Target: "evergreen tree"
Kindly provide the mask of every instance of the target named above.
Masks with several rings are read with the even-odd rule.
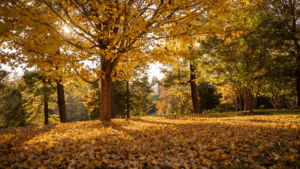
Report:
[[[197,87],[198,92],[201,99],[201,108],[204,110],[209,110],[214,108],[218,105],[220,104],[220,98],[222,98],[222,94],[218,93],[217,92],[217,88],[210,83],[206,82],[201,82]]]
[[[163,85],[162,85],[165,92],[165,93],[160,96],[162,100],[156,107],[161,115],[163,113],[171,114],[176,113],[180,114],[193,112],[192,111],[192,106],[191,87],[192,86],[188,85],[190,81],[190,71],[187,65],[183,63],[179,66],[177,67],[173,67],[170,71],[164,70],[165,75],[165,79],[163,79]]]
[[[10,82],[8,81],[8,77],[9,73],[5,71],[1,70],[0,73],[0,119],[2,119],[2,123],[0,120],[0,127],[6,127],[25,126],[26,124],[26,120],[28,117],[25,111],[22,106],[23,102],[22,94],[21,93],[16,87],[16,82]]]
[[[128,96],[127,88],[127,84],[126,80],[118,81],[115,82],[114,88],[115,104],[116,112],[118,116],[123,116],[127,115],[128,109],[130,113],[129,116],[133,115],[136,116],[140,115],[144,115],[150,111],[151,109],[152,103],[153,105],[151,98],[151,86],[148,79],[148,74],[145,68],[136,68],[134,72],[133,71],[134,77],[128,84],[129,84],[129,94]],[[129,97],[129,104],[127,102],[127,97]]]
[[[140,69],[142,70],[136,70],[134,73],[135,77],[131,84],[130,89],[130,97],[132,108],[131,113],[132,111],[132,115],[144,115],[150,111],[151,109],[151,105],[153,104],[151,98],[151,86],[149,82],[149,77],[147,72],[145,68]]]
[[[44,124],[49,124],[49,103],[53,103],[52,104],[56,102],[57,98],[52,95],[55,93],[56,87],[54,83],[53,83],[44,76],[39,72],[28,72],[30,73],[25,73],[22,78],[22,83],[20,83],[19,88],[25,101],[24,105],[23,106],[24,108],[30,116],[28,120],[29,121],[36,119],[42,109],[43,106],[44,108]]]

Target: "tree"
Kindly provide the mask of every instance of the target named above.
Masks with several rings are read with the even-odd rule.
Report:
[[[300,17],[299,0],[281,0],[283,1],[275,0],[269,0],[265,2],[266,4],[266,11],[268,11],[271,16],[267,23],[269,24],[272,29],[272,37],[277,39],[279,43],[277,44],[283,49],[282,53],[284,53],[286,59],[293,59],[294,61],[293,66],[288,63],[287,68],[283,69],[289,69],[285,72],[286,76],[295,77],[296,79],[297,102],[296,105],[300,107],[300,65],[300,41],[299,34],[300,36],[299,22]],[[294,70],[290,70],[291,66]]]
[[[16,82],[9,82],[8,77],[9,73],[6,71],[1,70],[0,73],[0,87],[1,85],[0,92],[0,114],[1,120],[5,120],[2,122],[4,127],[26,126],[26,119],[29,117],[25,115],[27,114],[26,113],[22,106],[23,102],[23,99],[21,93],[16,87]]]
[[[206,27],[202,25],[208,21],[217,16],[228,14],[227,8],[232,4],[224,0],[202,1],[191,0],[187,1],[176,0],[170,1],[158,1],[154,0],[146,1],[131,0],[119,1],[98,1],[86,0],[82,1],[74,0],[69,1],[59,0],[45,1],[47,0],[5,0],[1,5],[0,9],[2,18],[1,24],[6,26],[1,29],[1,34],[7,43],[3,46],[7,48],[19,49],[15,54],[11,54],[6,58],[15,58],[20,54],[27,54],[26,63],[34,64],[39,68],[45,68],[46,65],[40,61],[45,59],[54,60],[59,60],[59,65],[64,65],[69,72],[68,74],[72,74],[72,70],[78,69],[77,74],[88,82],[92,82],[101,81],[101,98],[102,102],[101,113],[101,120],[111,120],[111,89],[112,75],[117,74],[122,68],[122,62],[126,56],[125,53],[134,50],[144,51],[131,58],[131,62],[127,63],[129,67],[135,68],[131,64],[143,64],[152,59],[158,60],[162,62],[168,62],[173,58],[167,55],[163,57],[152,56],[147,56],[149,45],[155,46],[156,40],[178,36],[185,35],[191,30],[197,30],[195,34],[201,34],[213,28],[217,31],[220,30],[219,26],[226,25],[226,23],[213,23]],[[82,60],[95,62],[96,68],[87,69],[82,67]],[[57,49],[66,51],[57,58],[51,57],[54,56]],[[199,18],[191,22],[188,30],[183,28],[185,24],[195,18]],[[66,27],[71,30],[68,34],[62,29]],[[22,31],[14,32],[15,28]],[[31,53],[40,53],[38,56]],[[198,29],[201,25],[204,29]]]
[[[294,84],[295,84],[294,79],[288,76],[280,76],[280,78],[276,77],[272,77],[263,79],[264,86],[263,84],[262,89],[262,96],[264,96],[268,97],[270,102],[275,109],[279,109],[282,102],[286,96],[292,94],[294,87],[295,89]]]
[[[164,70],[165,78],[162,80],[163,82],[162,86],[165,92],[165,93],[161,94],[159,98],[163,99],[157,107],[159,110],[159,112],[163,112],[169,114],[176,113],[180,114],[189,113],[191,112],[192,103],[191,90],[191,86],[189,85],[190,79],[190,72],[189,67],[186,63],[182,63],[178,66],[174,67],[170,70],[168,71]],[[168,104],[166,107],[164,102]],[[161,109],[166,109],[164,110],[160,110]]]
[[[59,80],[56,82],[57,88],[56,92],[57,90],[58,103],[57,101],[59,110],[60,118],[61,123],[65,123],[68,122],[67,117],[66,107],[65,102],[64,87],[62,83],[62,80]]]
[[[83,95],[83,99],[87,101],[84,102],[84,104],[88,110],[89,111],[91,112],[90,117],[91,120],[99,119],[100,115],[100,107],[101,103],[100,96],[100,92],[101,92],[99,87],[100,85],[99,83],[95,83],[93,84],[89,84],[88,86],[89,90],[85,93]]]
[[[81,82],[77,79],[74,76],[73,81],[71,81],[65,85],[66,101],[67,117],[69,122],[70,121],[85,121],[91,119],[89,115],[89,113],[85,105],[85,104],[93,96],[89,95],[92,93],[89,93],[90,89],[87,83],[85,82]],[[99,115],[99,108],[98,110],[98,117]]]
[[[220,98],[222,98],[222,94],[218,92],[216,87],[212,84],[208,82],[201,82],[197,87],[197,91],[201,100],[201,108],[204,110],[209,110],[214,108],[220,104]]]
[[[26,109],[27,113],[31,114],[31,115],[30,119],[35,118],[39,112],[43,104],[44,106],[44,118],[45,116],[44,124],[49,124],[49,121],[48,104],[50,101],[54,101],[54,98],[50,96],[55,92],[55,88],[49,80],[47,83],[47,80],[45,76],[44,76],[39,72],[31,72],[23,74],[23,81],[25,82],[19,85],[19,91],[20,89],[23,97],[26,101],[22,106]]]
[[[151,98],[151,85],[149,82],[149,76],[145,67],[141,67],[139,71],[134,71],[134,78],[132,81],[130,88],[130,97],[132,108],[131,113],[132,111],[132,115],[144,115],[150,111],[151,109],[151,105],[153,104]]]
[[[257,11],[257,13],[249,13],[248,20],[249,24],[248,33],[239,35],[229,35],[224,39],[216,36],[205,42],[203,41],[201,45],[203,48],[203,52],[209,56],[204,61],[203,65],[210,71],[212,71],[213,77],[216,81],[225,82],[229,82],[235,85],[235,89],[239,93],[243,93],[243,98],[251,113],[252,113],[262,86],[262,79],[270,75],[269,70],[270,65],[278,64],[280,63],[274,63],[272,58],[276,56],[274,53],[277,49],[277,39],[272,38],[270,33],[271,29],[265,23],[265,18],[269,16],[263,11]]]
[[[200,106],[202,101],[200,96],[200,100],[198,102],[198,94],[196,82],[196,62],[192,60],[190,62],[190,81],[191,91],[193,106],[193,113],[196,114],[202,113],[202,108],[203,110],[202,106]],[[200,105],[199,103],[200,101]]]
[[[150,88],[151,86],[148,79],[148,74],[144,67],[139,67],[141,68],[137,69],[133,72],[134,76],[132,76],[131,81],[127,80],[117,81],[115,83],[115,88],[114,92],[116,105],[116,113],[117,111],[120,116],[126,115],[127,118],[130,118],[131,115],[137,116],[138,115],[145,115],[151,108],[152,102],[150,96],[151,98],[151,92]]]
[[[167,104],[166,100],[164,100],[162,101],[157,103],[155,107],[158,111],[157,113],[160,115],[165,114],[167,110],[168,106],[168,102]]]

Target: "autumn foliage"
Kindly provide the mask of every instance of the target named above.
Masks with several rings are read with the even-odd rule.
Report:
[[[300,149],[299,131],[300,133],[299,115],[266,115],[262,116],[239,116],[217,117],[193,116],[180,116],[176,118],[172,116],[132,118],[128,121],[122,120],[114,120],[110,122],[92,121],[18,128],[0,129],[0,168],[10,167],[15,168],[78,168],[83,167],[92,168],[97,167],[107,168],[111,167],[126,168],[140,167],[151,168],[211,168],[241,166],[253,168],[264,168],[272,166],[274,168],[296,168],[299,164],[300,157],[299,153]]]

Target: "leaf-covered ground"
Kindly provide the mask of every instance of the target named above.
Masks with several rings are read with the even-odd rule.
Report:
[[[127,121],[123,120],[113,120],[109,122],[93,121],[31,127],[0,129],[0,168],[115,168],[232,168],[240,167],[245,168],[300,168],[300,115],[259,115],[253,116],[211,117],[180,116],[176,119],[169,117],[148,117],[134,118]]]

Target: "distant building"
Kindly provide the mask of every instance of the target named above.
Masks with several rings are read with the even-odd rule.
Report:
[[[158,83],[155,84],[155,85],[151,87],[151,91],[156,94],[159,95],[161,94],[161,85]]]

